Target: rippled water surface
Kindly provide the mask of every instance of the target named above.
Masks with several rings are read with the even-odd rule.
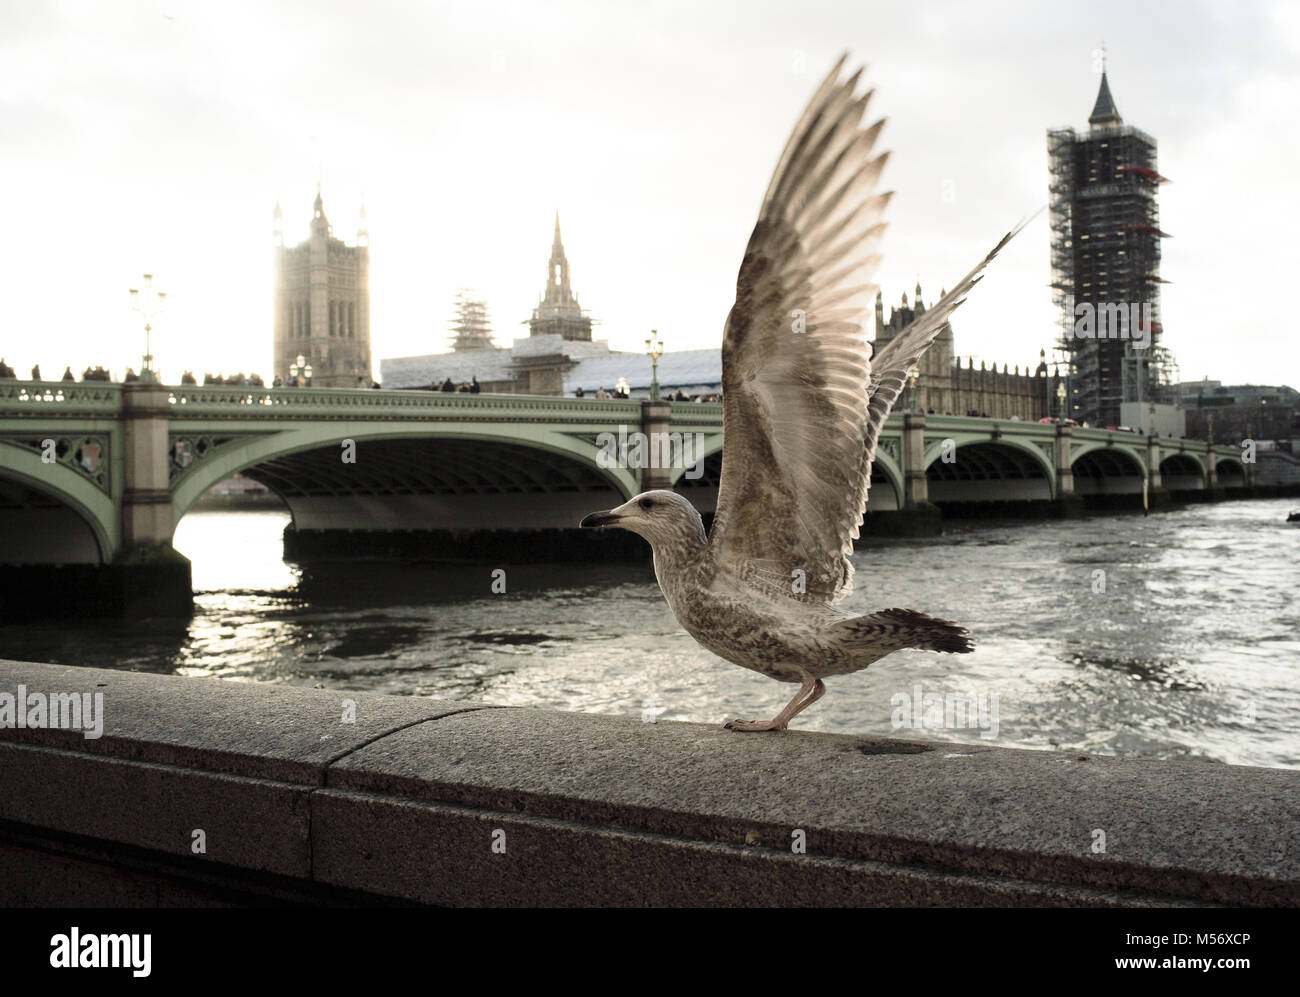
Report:
[[[966,656],[900,651],[858,674],[830,679],[828,695],[794,721],[797,728],[907,736],[892,725],[891,697],[922,692],[996,695],[997,738],[984,743],[1156,757],[1188,756],[1241,764],[1300,767],[1300,529],[1283,522],[1294,500],[1259,500],[1202,506],[1149,517],[1129,515],[1060,522],[958,526],[939,539],[872,545],[856,554],[858,586],[845,607],[860,612],[900,605],[960,621],[973,631],[978,650]],[[178,527],[175,545],[192,559],[197,611],[187,625],[63,623],[0,627],[6,657],[135,670],[253,680],[640,716],[649,705],[661,718],[719,723],[734,716],[768,718],[794,689],[721,661],[697,646],[674,622],[647,567],[580,565],[510,567],[506,595],[491,594],[491,567],[353,563],[299,568],[281,561],[282,512],[191,512]],[[927,729],[923,736],[976,742],[979,729]]]

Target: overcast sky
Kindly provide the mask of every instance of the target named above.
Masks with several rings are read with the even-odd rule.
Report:
[[[352,243],[363,198],[371,231],[373,348],[377,375],[380,358],[443,351],[454,289],[469,284],[486,296],[499,343],[518,337],[544,283],[555,210],[559,210],[575,288],[613,348],[638,349],[653,326],[672,350],[718,345],[736,273],[769,173],[805,101],[841,50],[867,65],[892,157],[883,182],[895,191],[880,280],[890,304],[920,279],[929,297],[969,268],[1006,229],[1047,201],[1045,130],[1084,126],[1098,87],[1094,53],[1105,40],[1112,92],[1124,120],[1158,138],[1162,188],[1164,344],[1176,353],[1184,379],[1300,383],[1300,347],[1289,299],[1300,205],[1300,5],[1259,3],[1005,2],[684,3],[396,2],[65,2],[0,6],[0,171],[7,195],[0,272],[6,280],[0,354],[23,374],[37,361],[48,378],[73,365],[138,366],[144,338],[126,295],[146,270],[170,297],[153,345],[165,378],[176,381],[181,369],[271,372],[272,210],[281,201],[288,244],[305,240],[318,178],[335,234]],[[1016,240],[954,320],[956,352],[999,363],[1032,364],[1059,327],[1048,296],[1048,228],[1044,214]]]

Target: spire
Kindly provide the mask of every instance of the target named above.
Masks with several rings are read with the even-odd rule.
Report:
[[[274,210],[273,217],[273,239],[277,245],[283,245],[283,221],[281,205],[277,199]]]
[[[327,238],[332,234],[330,225],[324,211],[322,194],[319,185],[313,208],[312,232],[314,239],[318,236]]]
[[[1111,95],[1106,72],[1103,67],[1098,95],[1088,123],[1093,127],[1112,125],[1117,126],[1122,124],[1122,120]]]
[[[571,286],[569,263],[564,250],[557,210],[555,220],[554,239],[549,261],[546,287],[529,323],[531,337],[546,335],[558,335],[567,340],[591,341],[592,319],[585,315]]]
[[[554,306],[573,308],[577,308],[577,300],[570,287],[569,266],[562,242],[557,210],[552,251],[548,263],[548,277],[546,290],[543,296],[543,303]]]
[[[360,206],[357,236],[357,246],[368,246],[369,243],[368,224],[366,209],[363,201]]]

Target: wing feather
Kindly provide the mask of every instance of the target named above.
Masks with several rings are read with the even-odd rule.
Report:
[[[877,290],[872,278],[881,257],[874,251],[885,229],[882,217],[892,194],[875,192],[889,153],[873,154],[884,120],[862,125],[872,92],[854,96],[862,70],[840,80],[846,57],[841,57],[803,111],[772,175],[738,275],[736,299],[726,322],[723,345],[724,437],[722,477],[710,543],[714,568],[768,593],[832,606],[852,590],[851,556],[865,510],[879,433],[912,368],[977,281],[987,265],[1025,223],[1013,230],[947,294],[870,360],[863,320]]]
[[[887,155],[873,155],[883,121],[862,125],[872,93],[855,96],[860,71],[841,81],[842,58],[811,99],[778,162],[740,269],[735,302],[727,321],[723,347],[724,431],[723,470],[711,541],[716,564],[740,576],[765,579],[773,586],[829,604],[853,570],[847,559],[865,501],[870,469],[861,460],[867,424],[870,365],[863,321],[876,292],[871,278],[880,258],[873,252],[884,230],[881,219],[889,197],[875,192]],[[798,586],[790,583],[795,571],[803,572]]]

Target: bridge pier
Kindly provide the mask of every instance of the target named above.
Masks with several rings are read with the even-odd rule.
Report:
[[[1163,486],[1160,465],[1160,446],[1158,434],[1153,433],[1147,436],[1147,475],[1148,489],[1147,502],[1148,508],[1152,510],[1169,508],[1173,502],[1173,495]]]
[[[885,532],[889,535],[905,537],[936,536],[942,532],[942,514],[938,507],[929,501],[928,484],[925,463],[925,437],[926,415],[919,412],[906,412],[903,417],[903,434],[902,445],[904,489],[902,509],[877,515],[889,517]]]
[[[137,618],[155,616],[188,616],[192,610],[191,562],[172,547],[171,540],[174,529],[168,445],[168,427],[171,416],[168,388],[156,383],[136,382],[123,385],[122,401],[125,483],[122,500],[122,546],[106,569],[110,577],[96,588],[107,588],[112,595],[107,607],[115,615]]]
[[[924,434],[926,419],[923,413],[904,413],[903,445],[904,457],[904,505],[909,506],[919,503],[928,503],[928,484],[924,460]]]
[[[123,410],[126,485],[122,500],[122,546],[124,552],[140,546],[170,545],[173,530],[172,499],[169,487],[168,444],[168,423],[170,415],[167,388],[151,383],[130,383],[123,386]]]
[[[1217,466],[1217,458],[1213,450],[1213,442],[1205,442],[1204,458],[1206,469],[1206,478],[1205,501],[1210,502],[1224,501],[1227,497],[1226,489],[1220,484]]]
[[[641,430],[645,435],[647,440],[655,440],[658,434],[669,434],[671,427],[671,404],[663,401],[642,401],[641,406]],[[641,491],[658,489],[672,490],[672,466],[657,466],[663,461],[652,459],[648,463],[655,466],[642,467],[639,473]],[[657,454],[658,449],[652,445],[649,449],[652,457]]]
[[[1054,450],[1055,460],[1056,489],[1053,501],[1057,518],[1071,518],[1083,515],[1087,508],[1082,497],[1076,494],[1075,489],[1072,456],[1072,426],[1058,424],[1056,428],[1056,437]]]

